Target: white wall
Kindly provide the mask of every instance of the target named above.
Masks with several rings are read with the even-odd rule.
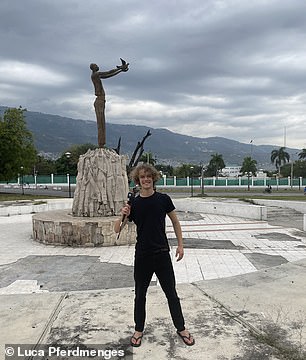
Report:
[[[183,199],[173,199],[174,204],[177,210],[182,211],[186,211],[203,213],[212,214],[224,215],[257,220],[267,220],[267,210],[265,206],[254,205],[250,204],[249,205],[230,202],[220,202],[206,201],[202,199],[190,198],[185,198]]]

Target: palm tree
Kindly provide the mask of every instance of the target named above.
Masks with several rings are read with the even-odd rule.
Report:
[[[253,159],[250,157],[245,157],[240,171],[242,174],[246,173],[248,178],[248,192],[250,189],[250,175],[256,175],[257,167],[256,168],[257,161]]]
[[[282,164],[284,164],[290,160],[290,156],[288,152],[285,151],[285,147],[280,147],[278,150],[276,149],[271,152],[271,162],[274,163],[275,163],[276,169],[277,167],[279,178],[280,176],[280,169]]]
[[[306,159],[306,148],[303,148],[299,154],[298,155],[300,160],[305,159]]]
[[[211,155],[211,159],[207,168],[207,172],[217,177],[220,170],[222,170],[225,166],[225,164],[223,158],[221,154],[215,153],[217,154]]]
[[[141,155],[140,161],[145,163],[149,163],[154,166],[155,166],[157,160],[156,159],[155,157],[154,159],[154,155],[150,152],[146,152]]]

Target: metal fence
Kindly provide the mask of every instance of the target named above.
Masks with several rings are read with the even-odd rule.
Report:
[[[174,176],[169,177],[164,175],[157,183],[157,186],[170,187],[203,187],[201,186],[210,187],[245,187],[249,185],[253,187],[265,187],[269,186],[276,187],[298,187],[300,188],[306,186],[306,178],[293,178],[291,182],[291,177],[279,178],[271,178],[267,177],[263,178],[251,177],[248,179],[247,177],[225,178],[218,178],[214,177],[210,178],[191,177],[181,178]],[[27,175],[21,176],[8,182],[8,184],[25,184],[30,186],[47,185],[63,185],[72,184],[76,184],[76,176],[68,175],[57,175],[52,174],[48,175]],[[0,182],[1,184],[6,184],[6,182]]]
[[[263,178],[251,177],[248,179],[247,177],[223,178],[218,178],[214,177],[210,178],[190,177],[185,178],[169,177],[163,176],[156,184],[160,186],[177,187],[201,186],[210,187],[244,187],[249,185],[253,187],[265,187],[269,186],[276,187],[290,187],[292,186],[297,187],[301,187],[306,186],[306,178],[293,178],[292,181],[290,177],[280,178],[271,178],[267,177]]]

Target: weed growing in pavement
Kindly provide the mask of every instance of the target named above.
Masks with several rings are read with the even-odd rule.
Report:
[[[259,342],[264,343],[274,348],[279,356],[280,356],[284,359],[293,360],[306,360],[306,347],[305,349],[306,341],[305,337],[306,335],[306,314],[302,311],[292,314],[281,306],[274,309],[274,314],[266,315],[264,320],[261,325],[262,334],[256,333],[251,333]]]
[[[240,198],[237,200],[249,203],[253,205],[257,205],[256,204],[254,201],[254,200],[247,198]]]

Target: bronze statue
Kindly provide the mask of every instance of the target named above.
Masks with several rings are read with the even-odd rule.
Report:
[[[121,59],[122,64],[114,69],[104,72],[99,71],[99,66],[93,63],[89,65],[91,70],[92,70],[91,79],[94,85],[95,92],[96,98],[94,105],[97,120],[98,134],[98,145],[101,149],[105,146],[106,140],[105,117],[105,92],[102,83],[101,79],[105,79],[116,75],[123,71],[124,72],[128,71],[128,63]]]

